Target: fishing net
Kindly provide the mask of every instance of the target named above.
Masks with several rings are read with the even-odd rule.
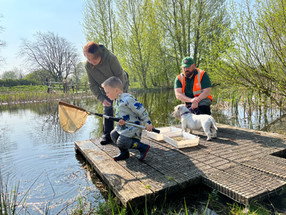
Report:
[[[81,128],[84,124],[87,117],[89,113],[85,110],[79,107],[68,104],[63,102],[59,102],[59,118],[60,124],[63,130],[68,133],[74,133]]]

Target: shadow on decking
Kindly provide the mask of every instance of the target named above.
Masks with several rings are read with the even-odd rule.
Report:
[[[263,132],[251,130],[248,131],[240,129],[230,128],[219,128],[218,133],[218,141],[216,142],[223,143],[220,139],[226,138],[230,140],[231,141],[236,142],[236,140],[243,141],[249,141],[257,143],[264,146],[271,147],[279,147],[286,148],[285,140],[284,140],[280,137],[273,135],[272,137],[271,133],[267,133],[267,134]]]

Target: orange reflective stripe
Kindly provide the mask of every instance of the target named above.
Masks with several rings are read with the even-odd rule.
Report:
[[[193,93],[195,97],[198,97],[203,91],[201,85],[201,81],[203,76],[205,72],[204,70],[197,69],[198,73],[195,77],[194,82],[193,89]],[[211,95],[210,95],[208,97],[212,102],[213,98]]]
[[[194,76],[193,93],[195,97],[198,97],[203,91],[201,85],[201,81],[203,76],[205,72],[204,70],[201,70],[197,68],[198,74]],[[179,76],[178,74],[178,78],[182,84],[182,93],[185,93],[185,77],[182,72]],[[209,95],[208,98],[212,101],[213,99],[211,95]]]
[[[182,92],[185,93],[185,75],[184,77],[182,73],[181,72],[181,76],[183,79],[183,83]]]
[[[193,93],[195,97],[199,96],[202,92],[203,91],[201,85],[201,80],[205,71],[198,69],[197,68],[198,73],[195,77],[194,80],[193,89]]]

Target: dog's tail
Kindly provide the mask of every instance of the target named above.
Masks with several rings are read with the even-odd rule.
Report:
[[[216,123],[213,117],[211,117],[211,121],[213,126],[217,131],[218,129],[216,125]]]

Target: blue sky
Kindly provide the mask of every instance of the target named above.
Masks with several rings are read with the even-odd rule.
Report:
[[[5,57],[5,62],[0,64],[0,76],[6,71],[16,68],[21,69],[26,74],[29,70],[25,64],[23,58],[19,57],[18,54],[22,43],[22,39],[26,39],[32,41],[36,41],[34,36],[36,32],[52,32],[65,39],[75,45],[82,60],[84,60],[82,53],[82,48],[86,42],[82,27],[83,19],[83,14],[84,0],[0,0],[0,14],[3,18],[0,18],[0,25],[4,28],[3,32],[0,32],[0,39],[6,43],[5,47],[0,49],[0,56]]]

